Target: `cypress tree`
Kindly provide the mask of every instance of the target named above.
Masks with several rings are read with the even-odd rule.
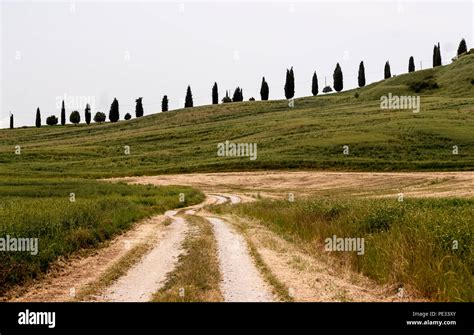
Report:
[[[293,65],[290,70],[290,94],[291,94],[290,98],[293,98],[295,95],[295,75],[293,71]]]
[[[315,71],[312,78],[312,92],[313,96],[315,96],[317,95],[319,91],[318,86],[318,80],[317,76],[316,71]]]
[[[433,67],[440,66],[442,65],[441,54],[440,49],[440,45],[438,41],[438,45],[435,45],[433,51]]]
[[[466,52],[467,52],[467,47],[465,39],[463,38],[460,43],[458,47],[457,54],[458,56]]]
[[[269,87],[265,79],[265,77],[263,77],[260,91],[261,99],[263,101],[265,101],[269,99]]]
[[[140,117],[142,117],[144,113],[144,111],[142,103],[142,97],[140,97],[136,100],[136,104],[135,113],[137,118]]]
[[[290,70],[287,69],[285,87],[284,86],[285,93],[285,97],[288,99],[290,99],[294,97],[295,90],[294,75],[293,68],[292,66]]]
[[[185,100],[185,106],[183,107],[188,108],[193,107],[193,101],[192,94],[190,86],[188,86],[187,89]]]
[[[440,66],[442,65],[442,60],[441,55],[440,44],[438,41],[437,50],[437,65]]]
[[[167,95],[164,95],[162,99],[162,112],[164,112],[168,111],[168,100]]]
[[[39,107],[38,106],[36,113],[36,119],[35,124],[37,128],[41,127],[41,116]]]
[[[386,79],[391,78],[391,73],[389,61],[388,60],[385,64],[384,71],[384,78]]]
[[[333,86],[336,91],[339,92],[343,89],[343,76],[341,68],[338,62],[337,64],[333,74]]]
[[[212,104],[218,104],[219,100],[218,95],[218,86],[216,82],[215,82],[212,88]]]
[[[66,116],[65,107],[64,100],[62,101],[61,116],[61,125],[65,125],[66,121]]]
[[[358,79],[358,83],[359,87],[364,87],[366,83],[365,74],[365,68],[364,63],[365,62],[361,61],[359,66]]]
[[[117,122],[119,119],[120,118],[119,113],[119,104],[116,98],[114,98],[114,99],[109,112],[109,118],[110,122]]]
[[[290,85],[291,83],[290,88],[291,98],[293,98],[295,93],[295,79],[294,74],[293,67],[291,67],[290,72],[290,80],[291,78]]]
[[[243,101],[243,90],[239,87],[237,87],[234,92],[232,100],[234,102],[239,102]]]
[[[10,129],[13,129],[14,127],[14,118],[12,113],[10,113]]]
[[[414,72],[415,70],[415,68],[414,59],[412,55],[409,59],[408,73],[409,72]]]
[[[87,125],[89,125],[91,121],[91,111],[90,111],[91,109],[89,104],[87,104],[85,110],[85,121]]]

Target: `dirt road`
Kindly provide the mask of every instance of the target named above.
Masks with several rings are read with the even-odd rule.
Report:
[[[270,171],[264,172],[208,173],[134,177],[124,178],[127,182],[144,184],[151,183],[157,185],[189,185],[210,193],[223,193],[255,195],[258,193],[262,196],[285,196],[289,193],[293,193],[297,196],[316,195],[336,195],[341,194],[359,196],[395,196],[399,193],[403,193],[407,197],[474,197],[474,172],[399,172],[395,173],[371,172],[320,172],[316,171],[288,172]]]
[[[176,217],[177,211],[167,211],[164,215],[174,220],[171,224],[165,228],[156,245],[145,257],[129,270],[127,274],[120,279],[107,289],[101,300],[119,302],[145,302],[150,300],[155,292],[163,286],[166,280],[166,276],[175,268],[179,256],[183,253],[182,244],[189,228],[185,220],[180,217]]]
[[[257,302],[269,302],[274,300],[270,290],[253,262],[248,250],[248,248],[244,238],[240,235],[234,229],[221,219],[213,217],[206,217],[213,225],[218,246],[220,268],[223,278],[221,285],[221,290],[225,300],[229,302],[244,302],[248,301]]]
[[[76,300],[99,301],[148,301],[167,281],[179,262],[179,257],[184,254],[183,241],[190,236],[190,227],[185,215],[201,217],[211,223],[217,246],[220,273],[222,278],[219,289],[225,301],[278,301],[286,299],[282,289],[293,301],[381,301],[418,300],[410,295],[398,296],[395,288],[381,286],[350,270],[337,268],[323,255],[308,254],[256,222],[248,222],[241,218],[219,216],[206,211],[207,206],[253,201],[260,196],[282,197],[291,192],[296,196],[317,195],[341,195],[384,197],[404,193],[404,197],[413,196],[441,197],[445,196],[472,197],[474,188],[474,172],[444,173],[342,173],[320,172],[248,172],[236,173],[174,175],[123,178],[131,183],[163,185],[175,184],[192,186],[203,190],[207,196],[203,203],[153,217],[135,225],[131,230],[109,242],[107,246],[85,256],[79,256],[66,262],[57,262],[45,277],[25,287],[15,289],[3,300],[16,301],[72,301]],[[142,256],[133,258],[133,263],[115,278],[106,282],[105,288],[99,285],[118,264],[125,263],[134,247],[148,245]],[[75,295],[91,286],[96,288],[93,294],[79,296]],[[251,242],[253,253],[248,249]]]

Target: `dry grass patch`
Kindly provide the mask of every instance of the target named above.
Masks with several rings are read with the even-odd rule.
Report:
[[[224,300],[219,288],[221,277],[219,270],[216,242],[211,224],[206,220],[200,217],[192,215],[186,215],[186,219],[192,227],[190,234],[186,239],[183,246],[185,251],[180,257],[178,266],[168,275],[168,279],[164,286],[157,292],[153,296],[152,301],[157,302],[219,302]]]

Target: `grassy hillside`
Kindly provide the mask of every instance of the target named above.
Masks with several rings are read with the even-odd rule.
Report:
[[[294,168],[348,170],[472,170],[474,166],[474,118],[473,114],[474,92],[474,55],[470,54],[449,65],[402,75],[369,85],[362,89],[342,93],[295,99],[295,108],[289,108],[286,100],[248,102],[199,107],[154,114],[138,119],[111,124],[74,125],[8,130],[0,130],[0,174],[12,176],[58,176],[98,177],[179,172]],[[244,158],[217,157],[217,143],[226,141],[249,142],[258,144],[258,158],[254,161]],[[380,110],[380,96],[389,94],[421,95],[421,110],[418,114],[408,110]],[[425,83],[432,87],[435,82],[438,87],[414,92]],[[15,144],[22,147],[21,155],[14,155]],[[350,155],[343,155],[343,145],[349,145]],[[459,155],[452,155],[453,145],[459,146]],[[130,155],[124,155],[124,146],[130,146]],[[146,109],[145,113],[158,112]]]

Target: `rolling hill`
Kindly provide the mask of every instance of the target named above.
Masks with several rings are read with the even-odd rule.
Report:
[[[360,89],[325,95],[295,99],[293,108],[289,108],[287,100],[260,101],[211,105],[152,114],[141,118],[115,123],[71,125],[35,128],[6,129],[0,130],[0,175],[14,177],[28,176],[45,177],[88,177],[92,178],[131,175],[144,175],[177,172],[259,170],[264,169],[309,169],[383,171],[470,170],[474,169],[474,55],[472,52],[449,65],[401,75],[368,85]],[[236,143],[255,143],[259,146],[257,160],[251,160],[247,157],[218,157],[216,144],[228,141]],[[381,109],[379,97],[389,95],[420,95],[421,105],[419,114],[405,109]],[[17,145],[21,146],[21,155],[13,154]],[[349,149],[349,155],[342,155],[345,144]],[[125,155],[124,146],[129,146],[131,154]],[[458,155],[453,154],[454,145],[458,148]],[[146,109],[145,113],[157,112]]]

